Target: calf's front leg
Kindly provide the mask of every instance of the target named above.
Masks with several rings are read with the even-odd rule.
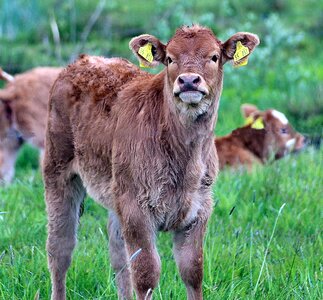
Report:
[[[160,259],[155,244],[155,233],[146,214],[136,205],[125,205],[120,218],[122,231],[129,258],[135,253],[137,253],[130,263],[130,270],[132,283],[136,293],[137,300],[148,300],[152,298],[152,292],[158,283],[160,274]],[[128,201],[123,203],[129,203]]]
[[[187,291],[187,300],[198,300],[203,299],[202,290],[203,268],[203,239],[205,232],[206,223],[198,219],[190,226],[180,231],[176,231],[174,234],[174,239],[173,241],[174,245],[173,250],[175,259],[180,272],[181,277],[186,287]]]

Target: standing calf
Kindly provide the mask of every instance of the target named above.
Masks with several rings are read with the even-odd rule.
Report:
[[[219,166],[221,170],[226,166],[238,167],[244,165],[251,169],[253,164],[263,164],[272,159],[277,159],[281,158],[287,154],[302,149],[305,145],[305,140],[304,136],[294,130],[288,121],[285,115],[277,110],[271,109],[264,111],[259,111],[257,107],[249,104],[244,104],[241,108],[243,115],[247,120],[247,124],[240,128],[235,129],[231,134],[223,137],[217,137],[215,140],[219,161]]]
[[[218,163],[213,136],[223,78],[223,64],[232,59],[239,40],[251,52],[259,42],[257,36],[249,33],[237,33],[224,43],[220,42],[209,29],[198,26],[179,28],[166,46],[153,36],[145,34],[131,40],[130,47],[143,65],[152,66],[162,63],[167,67],[155,76],[143,71],[122,58],[107,59],[98,57],[83,56],[60,74],[51,92],[44,164],[44,174],[48,220],[48,238],[47,242],[48,258],[52,281],[52,300],[65,299],[65,280],[76,238],[76,233],[81,204],[87,191],[91,197],[110,210],[109,233],[111,263],[117,275],[118,293],[120,298],[131,299],[133,286],[138,299],[149,299],[158,282],[160,273],[160,262],[155,243],[156,234],[158,230],[171,231],[174,235],[174,256],[187,289],[188,299],[202,299],[203,256],[202,247],[206,224],[212,210],[211,185],[217,173]],[[130,268],[123,270],[130,256],[139,250],[139,254],[131,263]]]
[[[44,149],[45,131],[47,115],[47,107],[49,95],[49,91],[54,81],[62,69],[58,68],[42,67],[44,68],[37,68],[13,77],[4,72],[0,68],[0,77],[8,82],[4,89],[0,89],[0,182],[4,181],[7,183],[11,181],[14,175],[14,171],[15,163],[18,151],[24,142],[28,142],[42,151]]]

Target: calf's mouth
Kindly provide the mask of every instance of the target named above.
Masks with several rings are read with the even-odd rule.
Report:
[[[197,90],[188,90],[190,91],[185,91],[179,92],[174,94],[175,96],[180,98],[184,103],[191,104],[198,104],[203,98],[206,94],[205,92]]]

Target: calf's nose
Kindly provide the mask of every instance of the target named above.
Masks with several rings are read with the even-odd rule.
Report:
[[[309,138],[306,136],[304,136],[300,134],[299,133],[296,137],[296,139],[295,150],[299,150],[306,146],[309,142]]]
[[[303,138],[301,142],[305,145],[308,145],[311,141],[310,137],[308,136],[302,136]]]
[[[202,80],[201,79],[200,75],[192,73],[193,74],[183,74],[179,76],[178,77],[178,85],[180,89],[183,93],[183,91],[197,90],[198,87]]]

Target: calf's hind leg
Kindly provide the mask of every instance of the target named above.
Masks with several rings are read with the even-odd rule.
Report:
[[[48,217],[48,237],[47,241],[48,263],[51,274],[52,286],[52,300],[66,300],[66,294],[65,285],[66,277],[66,273],[70,265],[72,253],[76,243],[76,233],[80,210],[80,206],[85,196],[85,191],[79,176],[75,175],[67,179],[58,180],[59,178],[53,182],[52,177],[45,175],[46,195],[46,201]]]

